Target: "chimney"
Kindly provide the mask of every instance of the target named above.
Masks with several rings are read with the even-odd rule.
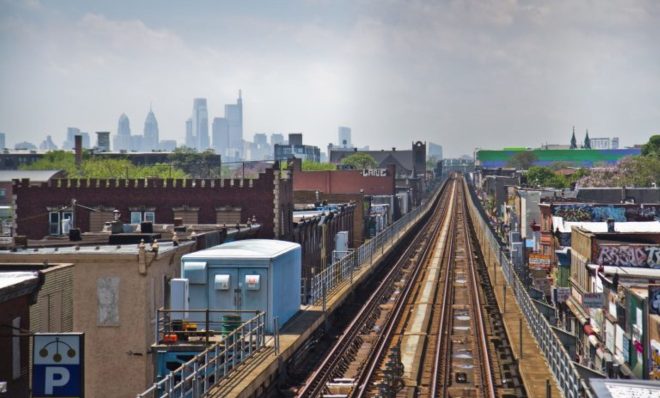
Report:
[[[81,168],[82,158],[82,135],[75,135],[75,144],[74,148],[75,152],[75,163],[77,168]]]
[[[610,233],[614,233],[615,231],[615,220],[612,218],[608,218],[607,221],[607,232]]]

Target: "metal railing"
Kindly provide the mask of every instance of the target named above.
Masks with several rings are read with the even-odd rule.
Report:
[[[178,341],[196,341],[209,343],[211,337],[222,333],[226,334],[228,330],[230,331],[239,326],[244,322],[239,317],[252,317],[259,314],[259,311],[235,310],[189,309],[188,310],[174,309],[166,309],[161,308],[157,310],[154,342],[159,343],[163,342],[164,336],[168,334],[175,334]],[[222,315],[239,316],[238,320],[226,318]],[[181,319],[184,312],[186,316],[185,320]]]
[[[506,254],[503,243],[497,236],[488,222],[484,211],[473,190],[473,186],[468,186],[470,193],[468,203],[470,214],[477,230],[478,238],[484,251],[488,250],[497,257],[497,261],[501,267],[507,284],[512,288],[517,302],[528,323],[537,343],[543,352],[560,389],[566,398],[594,397],[586,381],[580,377],[577,369],[574,365],[571,357],[557,336],[553,332],[550,324],[541,312],[537,309],[527,291],[526,286],[516,273],[513,264]]]
[[[172,398],[176,397],[195,398],[201,397],[237,366],[266,345],[266,313],[260,312],[254,317],[243,323],[230,333],[222,337],[220,341],[212,345],[178,368],[171,372],[155,383],[145,391],[137,395],[138,398]],[[274,338],[277,344],[278,338],[277,334]]]
[[[406,214],[365,243],[356,250],[330,265],[317,274],[311,277],[310,288],[310,302],[317,305],[323,303],[327,300],[327,296],[337,290],[346,281],[352,282],[353,274],[363,267],[372,265],[374,256],[384,253],[386,245],[393,243],[394,239],[398,239],[403,231],[415,224],[422,216],[428,212],[441,190],[437,190],[427,201]]]

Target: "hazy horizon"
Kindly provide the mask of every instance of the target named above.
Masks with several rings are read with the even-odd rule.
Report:
[[[644,143],[659,130],[660,113],[660,2],[638,0],[603,2],[451,1],[434,4],[424,1],[343,1],[305,0],[282,3],[258,2],[108,2],[68,1],[49,2],[0,0],[0,86],[0,132],[6,133],[7,147],[24,140],[38,145],[49,134],[60,147],[70,126],[88,132],[95,143],[94,131],[110,131],[115,136],[119,115],[127,113],[133,134],[141,133],[151,103],[159,125],[161,139],[175,139],[184,144],[185,122],[192,112],[193,97],[208,99],[209,120],[223,116],[224,104],[234,103],[241,88],[244,102],[244,139],[250,141],[255,133],[303,132],[305,143],[319,146],[324,152],[329,142],[337,143],[337,126],[351,126],[353,144],[373,149],[408,148],[414,139],[442,144],[446,158],[472,153],[475,147],[492,148],[568,143],[573,125],[579,142],[588,128],[590,137],[620,137],[621,147]]]

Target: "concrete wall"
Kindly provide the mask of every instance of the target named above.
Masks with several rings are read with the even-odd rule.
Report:
[[[223,206],[240,207],[243,223],[254,215],[262,227],[259,233],[259,238],[286,238],[291,233],[292,185],[287,173],[268,168],[258,179],[232,180],[175,180],[171,179],[127,180],[53,180],[38,186],[30,186],[29,180],[14,181],[13,191],[17,196],[16,216],[18,227],[18,234],[25,235],[32,239],[40,239],[48,234],[48,208],[58,208],[69,206],[74,198],[81,205],[94,208],[102,206],[119,209],[123,221],[130,222],[130,208],[155,209],[155,218],[157,223],[173,223],[174,209],[185,205],[194,208],[199,208],[198,222],[204,224],[215,224],[217,219],[216,208]],[[90,211],[78,206],[75,215],[75,224],[84,232],[90,231]]]

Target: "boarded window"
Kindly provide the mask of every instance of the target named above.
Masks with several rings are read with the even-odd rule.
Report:
[[[181,218],[184,225],[189,225],[198,224],[198,216],[199,208],[194,208],[186,206],[181,207],[173,208],[174,218]]]
[[[221,224],[233,225],[237,224],[241,222],[241,207],[226,207],[220,207],[216,208],[216,224]]]
[[[104,211],[90,212],[89,218],[90,217],[89,223],[91,232],[98,232],[102,231],[106,222],[112,222],[114,219],[114,215],[112,210],[108,211],[106,210],[102,210]]]
[[[97,279],[97,301],[98,305],[97,314],[97,324],[100,326],[119,326],[119,277],[102,277]]]

